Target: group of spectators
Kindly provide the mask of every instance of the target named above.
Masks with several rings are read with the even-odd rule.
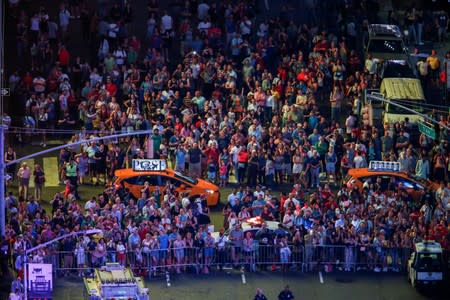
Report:
[[[361,53],[362,42],[357,37],[367,32],[367,24],[377,21],[375,1],[300,1],[300,8],[286,0],[278,17],[264,18],[258,1],[172,1],[169,9],[162,9],[159,1],[149,1],[145,37],[131,31],[135,11],[141,9],[132,1],[98,1],[94,10],[88,1],[71,1],[62,5],[55,20],[43,6],[36,13],[13,7],[17,23],[17,56],[31,55],[30,68],[13,73],[8,80],[12,93],[25,104],[25,130],[16,130],[25,141],[29,132],[42,135],[41,145],[46,147],[46,134],[63,135],[80,128],[69,142],[82,141],[91,137],[151,129],[151,135],[91,142],[62,149],[60,156],[60,179],[67,184],[66,192],[55,195],[51,202],[51,211],[45,211],[38,199],[23,193],[7,196],[8,226],[2,243],[7,257],[12,254],[15,271],[23,273],[24,250],[69,232],[97,228],[103,231],[102,237],[70,238],[33,254],[31,260],[40,261],[56,251],[63,251],[63,268],[104,263],[108,261],[151,263],[156,266],[191,264],[194,258],[189,249],[202,249],[203,272],[207,272],[215,251],[230,244],[247,256],[256,240],[243,232],[240,223],[251,217],[280,221],[289,233],[255,242],[284,248],[289,244],[304,245],[374,246],[381,248],[411,248],[415,241],[432,238],[449,248],[449,209],[450,185],[446,184],[450,169],[448,137],[442,126],[437,143],[423,134],[413,139],[413,125],[407,120],[381,129],[362,123],[358,114],[364,89],[379,86],[379,79]],[[218,238],[211,236],[209,211],[203,199],[191,204],[185,194],[177,194],[170,183],[155,192],[136,197],[125,188],[111,184],[115,170],[131,166],[133,158],[164,158],[175,169],[195,177],[205,177],[222,185],[237,184],[239,188],[230,194],[224,210],[224,228],[231,231],[225,240],[223,229]],[[371,160],[401,161],[401,170],[442,182],[438,191],[425,191],[422,198],[414,200],[402,185],[366,182],[364,190],[339,184],[350,168],[365,168]],[[67,43],[77,23],[90,46],[90,57],[72,55]],[[105,185],[104,192],[81,203],[76,186],[89,183]],[[433,114],[444,127],[449,124],[448,114],[437,110]],[[280,197],[275,190],[283,183],[294,187]],[[387,261],[379,254],[374,270],[387,267]],[[345,269],[349,269],[353,258],[345,251]],[[283,260],[287,262],[291,254],[286,250]],[[127,259],[127,252],[135,253],[132,259]],[[300,9],[302,18],[297,18],[296,9]]]

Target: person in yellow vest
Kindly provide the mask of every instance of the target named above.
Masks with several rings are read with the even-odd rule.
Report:
[[[433,49],[431,52],[431,55],[427,57],[426,62],[428,63],[430,71],[429,75],[433,84],[437,84],[438,82],[440,67],[440,61],[437,54],[436,50]]]
[[[69,161],[65,165],[64,169],[66,178],[70,183],[71,187],[73,188],[73,192],[76,198],[79,199],[77,188],[78,184],[78,167],[76,162],[72,156]]]

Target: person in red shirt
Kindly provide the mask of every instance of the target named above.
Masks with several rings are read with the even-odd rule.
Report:
[[[141,47],[141,42],[136,36],[132,36],[131,41],[130,39],[129,45],[138,53],[140,53]]]
[[[214,164],[217,166],[219,158],[219,152],[215,143],[212,143],[211,145],[207,147],[204,151],[204,154],[207,158],[207,164]]]
[[[105,87],[106,90],[109,94],[112,97],[116,96],[117,90],[117,86],[112,82],[111,78],[108,77],[107,80]]]
[[[27,90],[30,90],[33,82],[33,78],[30,73],[31,72],[26,72],[26,73],[23,79],[23,82]]]
[[[63,44],[61,45],[58,55],[60,66],[64,69],[62,70],[66,70],[69,64],[70,56],[70,54]]]
[[[242,146],[241,145],[240,150],[238,153],[238,169],[237,180],[239,184],[242,184],[244,180],[247,167],[248,157],[249,159],[249,154],[247,151],[246,147]]]

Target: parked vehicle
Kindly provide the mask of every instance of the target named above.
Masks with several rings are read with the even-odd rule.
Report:
[[[423,241],[415,244],[414,251],[409,259],[407,268],[408,270],[408,280],[414,288],[430,285],[434,285],[442,283],[444,279],[445,266],[442,248],[440,244],[434,241]]]

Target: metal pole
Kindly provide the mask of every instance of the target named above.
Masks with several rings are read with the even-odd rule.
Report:
[[[450,127],[447,126],[439,123],[438,121],[425,114],[420,113],[410,108],[395,102],[396,101],[392,101],[385,99],[385,98],[378,95],[368,94],[367,97],[368,98],[372,101],[379,101],[387,103],[391,105],[393,105],[403,109],[415,115],[418,115],[422,117],[426,120],[450,131]]]
[[[138,135],[143,135],[148,134],[152,132],[151,130],[142,130],[144,131],[139,131],[127,133],[117,134],[99,137],[81,140],[76,142],[63,145],[51,148],[22,157],[10,162],[5,165],[9,166],[13,164],[17,164],[24,160],[25,160],[38,156],[53,152],[54,151],[59,150],[64,148],[78,145],[83,144],[90,142],[106,140],[116,138]]]
[[[0,4],[0,25],[1,29],[0,36],[0,119],[0,183],[0,215],[1,237],[4,237],[5,233],[6,216],[5,193],[5,172],[4,141],[5,135],[4,137],[5,130],[4,123],[3,108],[4,104],[3,99],[4,99],[3,94],[4,67],[4,6],[7,1],[2,1]]]
[[[28,300],[28,258],[27,249],[27,244],[25,241],[24,246],[24,284],[24,299],[27,300]]]
[[[5,195],[5,187],[6,183],[5,176],[5,167],[4,144],[4,140],[5,126],[2,124],[0,124],[0,219],[1,233],[2,239],[5,235],[6,214]],[[3,116],[1,116],[1,117],[3,121]]]

